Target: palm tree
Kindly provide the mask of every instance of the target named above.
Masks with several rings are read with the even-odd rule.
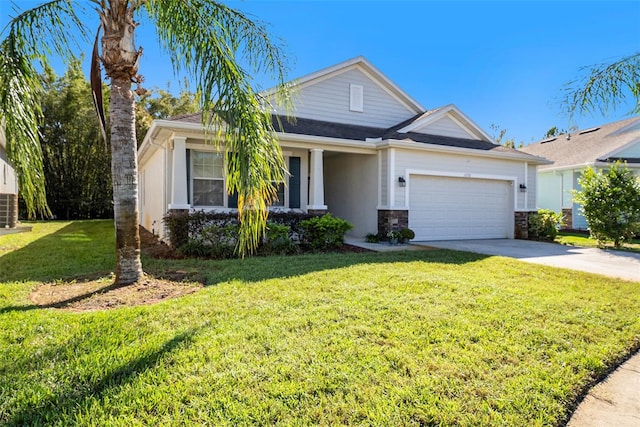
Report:
[[[286,169],[272,126],[271,109],[252,86],[252,77],[235,59],[242,58],[244,65],[252,72],[265,72],[278,81],[279,102],[287,102],[285,57],[280,46],[271,41],[263,24],[254,22],[239,12],[213,0],[91,0],[90,4],[98,12],[93,17],[97,34],[93,53],[92,80],[97,108],[101,113],[100,63],[110,83],[110,135],[116,241],[116,285],[127,285],[138,281],[143,277],[138,230],[137,171],[133,83],[140,85],[143,79],[137,72],[142,49],[135,49],[134,36],[137,24],[134,19],[144,14],[155,27],[162,46],[170,56],[175,71],[186,70],[195,81],[205,128],[209,139],[220,144],[230,159],[227,175],[227,192],[239,192],[238,205],[241,227],[239,250],[243,253],[254,249],[266,223],[267,207],[276,196],[272,182],[283,180]],[[6,34],[0,45],[0,122],[5,128],[7,152],[18,172],[20,189],[30,215],[47,212],[42,169],[42,154],[39,143],[37,126],[41,113],[39,103],[41,85],[36,66],[48,67],[48,57],[52,54],[68,59],[77,57],[74,49],[78,44],[71,34],[77,33],[86,38],[89,12],[81,1],[53,0],[15,16],[5,28]]]

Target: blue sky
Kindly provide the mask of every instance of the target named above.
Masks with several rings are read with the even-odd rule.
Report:
[[[507,129],[507,136],[526,144],[540,139],[550,126],[586,128],[626,117],[633,104],[628,103],[606,117],[599,114],[577,117],[573,124],[562,114],[559,102],[564,84],[578,76],[580,67],[615,60],[640,50],[640,1],[534,1],[448,1],[304,1],[246,0],[226,3],[268,23],[272,34],[283,39],[291,61],[290,78],[297,78],[361,54],[411,96],[428,109],[453,103],[491,135],[491,124]],[[165,87],[172,80],[172,88],[178,89],[180,79],[173,76],[168,58],[161,54],[152,28],[143,25],[137,29],[137,43],[145,48],[140,71],[146,77],[146,87]],[[4,27],[11,12],[7,0],[0,0],[0,27]],[[21,8],[33,5],[33,1],[18,1]],[[271,86],[268,80],[257,80],[264,86]],[[58,63],[59,73],[64,71],[63,65]]]

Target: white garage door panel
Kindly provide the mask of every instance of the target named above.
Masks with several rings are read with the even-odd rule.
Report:
[[[417,240],[442,240],[506,238],[510,236],[508,231],[512,224],[513,210],[510,206],[512,187],[509,181],[426,176],[412,176],[411,175],[410,187],[409,227],[415,231]]]

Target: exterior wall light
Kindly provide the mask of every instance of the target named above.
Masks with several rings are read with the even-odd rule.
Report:
[[[526,192],[527,188],[525,184],[520,184],[519,186],[520,192]]]
[[[406,181],[404,177],[402,176],[401,175],[398,179],[399,186],[402,187],[406,187]]]

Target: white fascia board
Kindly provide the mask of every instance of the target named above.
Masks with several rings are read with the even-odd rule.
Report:
[[[580,170],[588,168],[603,168],[610,167],[613,163],[597,161],[595,162],[590,162],[584,163],[565,166],[561,166],[556,168],[553,167],[541,169],[538,169],[538,173],[554,172],[571,171]],[[640,165],[636,163],[628,163],[627,166],[630,169],[640,169]]]
[[[347,139],[322,137],[318,136],[297,134],[277,133],[276,134],[281,146],[285,147],[311,149],[314,148],[323,148],[329,151],[368,154],[376,154],[377,150],[377,144],[371,142],[359,141]]]
[[[407,133],[435,122],[443,117],[448,115],[464,130],[471,136],[479,136],[486,141],[495,143],[491,137],[474,122],[453,104],[448,104],[448,105],[441,107],[434,113],[422,118],[420,118],[407,126],[398,130],[399,133]]]
[[[437,152],[469,155],[477,157],[495,158],[499,159],[525,161],[531,164],[540,165],[552,164],[553,162],[543,158],[526,154],[505,152],[485,151],[467,148],[446,146],[424,143],[408,142],[397,140],[387,140],[378,145],[379,149],[389,147],[410,149],[415,150]]]
[[[622,128],[616,130],[607,135],[607,136],[611,136],[623,133],[634,127],[638,125],[640,121],[640,117],[638,117],[638,120],[635,120]]]

